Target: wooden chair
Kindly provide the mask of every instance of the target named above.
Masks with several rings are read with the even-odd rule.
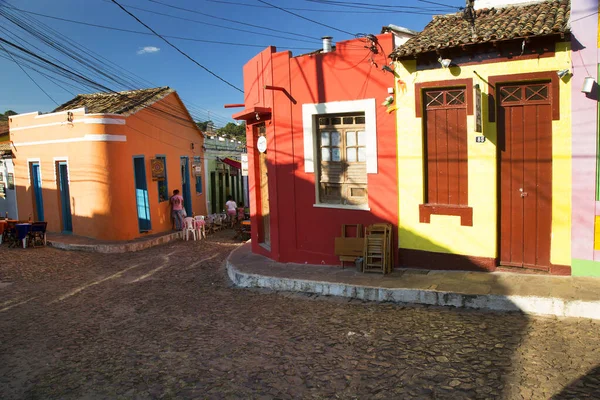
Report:
[[[46,238],[47,222],[43,222],[33,222],[31,228],[30,235],[30,239],[32,246],[35,246],[38,242],[45,246],[47,242]]]
[[[367,227],[365,238],[363,272],[380,272],[384,274],[390,273],[392,270],[391,238],[392,234],[392,224],[379,223],[381,224],[373,224]]]

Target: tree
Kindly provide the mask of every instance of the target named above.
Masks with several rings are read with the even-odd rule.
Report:
[[[15,111],[11,110],[7,110],[4,114],[0,114],[0,121],[4,121],[8,120],[8,117],[18,114]]]
[[[217,132],[219,135],[234,138],[239,141],[246,142],[246,126],[244,122],[238,125],[230,122],[226,124],[223,128],[218,129]]]

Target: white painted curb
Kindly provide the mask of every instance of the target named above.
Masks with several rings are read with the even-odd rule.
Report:
[[[286,291],[338,296],[373,301],[384,301],[388,302],[460,307],[501,311],[520,311],[527,314],[600,319],[600,301],[589,302],[577,300],[566,300],[557,298],[507,295],[473,295],[422,289],[388,288],[361,286],[343,283],[337,283],[309,280],[273,277],[241,272],[230,261],[231,255],[243,248],[238,248],[231,253],[226,262],[228,276],[236,286],[247,288],[266,288],[278,291]]]
[[[75,251],[94,252],[106,254],[114,254],[140,251],[155,246],[167,243],[177,239],[181,238],[181,232],[174,232],[170,234],[138,242],[118,244],[70,244],[62,242],[48,241],[50,246],[58,249],[70,251]]]

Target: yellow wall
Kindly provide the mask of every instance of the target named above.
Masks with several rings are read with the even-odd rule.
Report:
[[[416,60],[396,62],[396,70],[401,80],[406,83],[406,92],[396,85],[398,152],[399,200],[399,247],[403,248],[473,256],[494,258],[498,256],[497,241],[498,224],[497,217],[497,182],[496,123],[488,123],[487,82],[489,76],[560,70],[570,67],[570,43],[557,43],[554,57],[463,66],[456,68],[416,71]],[[482,108],[483,118],[483,133],[475,133],[475,115],[467,116],[468,142],[468,194],[469,204],[473,209],[473,226],[461,226],[459,216],[432,215],[430,223],[419,223],[419,206],[424,200],[423,136],[422,119],[415,116],[415,83],[471,78],[474,85],[479,84],[483,94]],[[571,136],[570,83],[559,79],[560,97],[560,120],[553,121],[553,158],[551,263],[570,266],[571,192]],[[484,134],[486,139],[485,143],[475,143],[475,136]]]
[[[170,94],[153,107],[178,116],[184,120],[156,112],[143,110],[125,118],[117,115],[95,114],[86,114],[83,110],[74,112],[73,123],[66,122],[66,113],[58,113],[39,116],[35,114],[12,117],[10,121],[11,139],[16,145],[14,163],[19,219],[26,220],[33,211],[33,190],[29,175],[29,160],[39,158],[42,178],[42,192],[45,218],[49,231],[57,232],[61,230],[59,183],[56,176],[55,158],[67,158],[70,184],[70,198],[74,234],[105,240],[129,240],[141,236],[138,225],[133,167],[133,155],[145,156],[147,182],[152,226],[150,233],[170,231],[172,227],[168,202],[158,202],[158,183],[152,180],[150,159],[158,155],[166,155],[169,195],[175,189],[181,190],[180,156],[189,156],[190,172],[194,156],[204,157],[202,150],[203,139],[199,131],[184,119],[189,117],[175,94]],[[206,214],[204,193],[198,196],[195,191],[195,179],[190,173],[192,208],[195,214]],[[89,135],[124,135],[127,141],[67,141],[80,138]],[[125,119],[125,125],[80,122],[84,120],[107,119]],[[14,128],[38,126],[23,130]],[[203,189],[207,185],[203,176]],[[33,142],[43,143],[24,146]]]

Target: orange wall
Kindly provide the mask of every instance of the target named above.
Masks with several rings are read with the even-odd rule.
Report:
[[[158,183],[151,180],[150,159],[158,155],[166,155],[169,193],[174,189],[181,189],[181,179],[179,165],[179,156],[188,156],[190,160],[190,170],[194,155],[203,157],[202,150],[203,139],[200,133],[192,124],[177,95],[170,94],[152,107],[181,116],[182,121],[157,111],[143,110],[126,118],[116,115],[84,114],[83,110],[74,112],[73,124],[68,122],[66,113],[41,115],[29,114],[10,118],[11,140],[16,144],[15,173],[19,218],[23,220],[33,213],[33,191],[29,176],[29,159],[39,159],[41,167],[44,211],[49,231],[61,231],[61,215],[58,183],[55,172],[55,158],[67,158],[70,180],[70,197],[74,234],[106,240],[127,240],[142,236],[138,228],[133,169],[133,155],[144,155],[146,163],[146,174],[152,226],[151,234],[171,230],[168,202],[158,203]],[[192,206],[193,211],[198,214],[206,214],[204,195],[195,195],[195,178],[190,175]],[[80,141],[86,135],[120,135],[126,137],[126,141]],[[112,121],[125,119],[125,125],[83,122],[105,118]],[[34,125],[46,125],[24,130],[17,129]],[[36,145],[30,142],[43,142]]]

